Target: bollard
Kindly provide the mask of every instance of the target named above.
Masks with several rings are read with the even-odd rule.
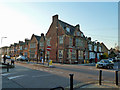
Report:
[[[115,76],[116,84],[117,86],[118,84],[118,71],[116,71],[115,74],[116,78]]]
[[[75,74],[69,74],[70,76],[70,90],[73,90],[73,75]]]
[[[9,72],[9,62],[7,65],[7,72]]]
[[[101,85],[102,75],[102,70],[100,70],[99,75],[99,85]]]

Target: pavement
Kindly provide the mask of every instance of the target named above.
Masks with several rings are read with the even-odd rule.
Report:
[[[107,81],[102,81],[102,85],[100,85],[99,86],[98,81],[91,81],[89,82],[83,82],[85,83],[80,82],[74,83],[74,86],[73,86],[75,90],[79,90],[81,88],[119,88],[120,90],[120,81],[118,86],[114,84],[116,83],[115,82]],[[4,77],[2,77],[4,85],[7,85],[3,87],[6,88],[10,88],[8,87],[15,88],[24,88],[24,87],[16,82],[17,81],[10,80]],[[29,68],[21,67],[17,68],[19,67],[16,68],[16,67],[12,69],[10,69],[10,73],[13,73],[19,70],[24,70],[25,71]],[[10,74],[6,72],[6,69],[2,69],[2,74],[0,75],[8,75]],[[43,67],[47,67],[47,63],[44,65],[40,63],[38,64]],[[86,66],[93,65],[94,67],[94,63],[92,64],[80,64]],[[37,64],[34,62],[35,63],[31,62],[27,63],[29,62],[25,62],[23,63],[30,64]],[[69,84],[68,86],[63,87],[65,88],[70,88]],[[58,64],[56,63],[52,65]],[[18,63],[20,63],[19,61]],[[57,84],[59,84],[58,82]],[[68,79],[67,80],[68,82]]]

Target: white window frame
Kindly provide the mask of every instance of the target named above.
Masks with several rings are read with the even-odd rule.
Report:
[[[72,59],[76,59],[76,50],[72,49],[72,56],[71,54],[72,58]],[[74,57],[73,58],[73,56],[74,56]]]
[[[70,32],[70,28],[68,27],[66,27],[67,32]]]
[[[63,44],[63,35],[61,36],[59,36],[59,44]]]
[[[63,58],[63,50],[58,50],[59,58]]]
[[[47,39],[47,46],[51,46],[50,43],[50,39]]]
[[[101,47],[99,45],[99,52],[101,52]]]
[[[76,41],[76,46],[79,46],[79,38],[76,38],[75,43]]]
[[[94,49],[94,51],[97,51],[97,46],[95,44]]]
[[[73,38],[71,36],[69,39],[69,45],[72,46],[73,44]]]
[[[36,43],[30,43],[30,48],[36,48]]]
[[[87,46],[89,47],[89,51],[92,51],[92,45],[90,44]]]
[[[80,36],[80,32],[77,32],[77,36]]]
[[[44,46],[44,41],[42,42],[40,42],[40,46]]]

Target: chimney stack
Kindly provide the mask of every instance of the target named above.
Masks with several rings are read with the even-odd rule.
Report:
[[[57,21],[58,19],[58,15],[57,14],[52,17],[52,21]]]
[[[41,36],[44,36],[44,33],[41,33]]]
[[[75,27],[78,29],[80,29],[80,25],[78,23]]]
[[[89,38],[87,39],[91,41],[91,37],[87,37]]]

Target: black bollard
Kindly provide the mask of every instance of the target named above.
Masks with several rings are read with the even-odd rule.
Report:
[[[102,75],[102,70],[100,70],[99,75],[99,85],[101,85]]]
[[[73,90],[73,75],[75,74],[69,74],[70,76],[70,90]]]
[[[7,65],[7,72],[9,72],[9,62]]]
[[[115,76],[116,84],[117,86],[118,84],[118,71],[116,71],[115,74],[116,78]]]

